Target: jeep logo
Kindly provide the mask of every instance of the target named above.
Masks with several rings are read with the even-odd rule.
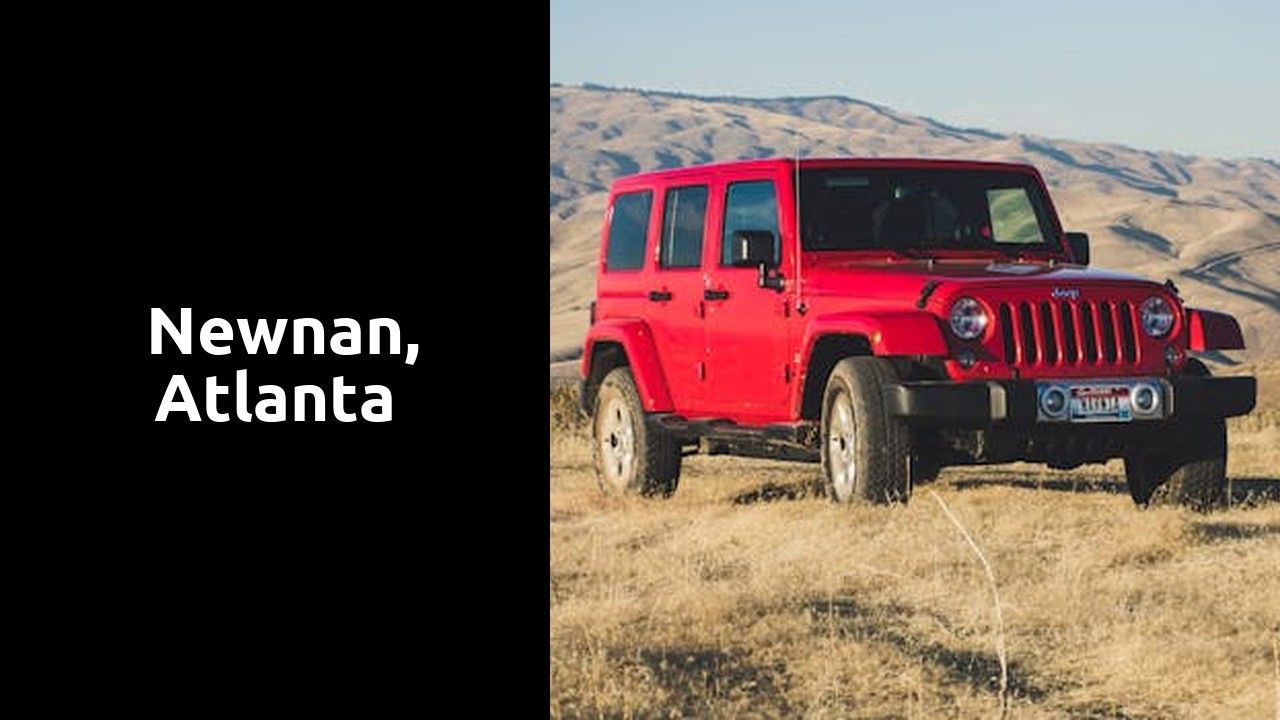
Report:
[[[1054,288],[1051,293],[1051,294],[1054,299],[1063,299],[1078,300],[1080,295],[1080,290],[1077,288]]]

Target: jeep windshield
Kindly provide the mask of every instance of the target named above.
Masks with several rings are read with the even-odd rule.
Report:
[[[1040,188],[1032,176],[1016,172],[946,169],[805,169],[800,170],[802,245],[806,251],[888,249],[907,255],[923,255],[935,250],[990,250],[1012,256],[1029,251],[1060,251],[1061,247]]]

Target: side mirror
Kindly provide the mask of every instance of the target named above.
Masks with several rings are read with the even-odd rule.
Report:
[[[758,268],[757,287],[782,291],[785,284],[781,275],[776,272],[778,251],[776,238],[773,232],[760,230],[740,230],[734,232],[731,251],[732,264],[737,267],[749,267],[754,266]]]
[[[1090,256],[1089,239],[1087,233],[1075,232],[1066,232],[1067,241],[1072,257],[1077,264],[1084,265],[1088,265],[1090,261]]]
[[[739,230],[732,233],[731,264],[736,267],[756,267],[763,264],[768,268],[776,267],[776,240],[773,232],[765,230]]]

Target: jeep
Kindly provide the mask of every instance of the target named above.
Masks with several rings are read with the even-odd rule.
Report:
[[[604,492],[667,496],[677,488],[683,455],[698,452],[821,462],[821,490],[837,502],[907,502],[913,487],[948,466],[1028,461],[1063,470],[1123,457],[1128,490],[1139,506],[1161,499],[1206,509],[1224,498],[1227,445],[1225,418],[1248,413],[1256,403],[1253,377],[1214,377],[1193,353],[1244,348],[1240,327],[1232,316],[1186,306],[1173,282],[1155,282],[1125,273],[1089,268],[1088,236],[1064,231],[1040,173],[1030,165],[929,159],[769,159],[712,164],[629,176],[614,182],[604,216],[597,281],[580,367],[582,410],[591,418],[594,465]]]

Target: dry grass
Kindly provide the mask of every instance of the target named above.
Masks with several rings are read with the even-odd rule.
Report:
[[[998,660],[1000,664],[1000,676],[998,688],[998,697],[1000,705],[1000,718],[1004,718],[1008,710],[1008,666],[1002,607],[994,572],[986,556],[972,536],[937,492],[929,489],[929,494],[933,497],[948,519],[955,526],[967,543],[984,570],[992,596],[994,623],[995,646]]]
[[[571,392],[554,395],[550,464],[551,714],[556,717],[991,717],[999,715],[1001,663],[993,647],[991,590],[983,568],[949,518],[922,492],[907,506],[841,508],[806,492],[818,466],[718,457],[687,457],[680,490],[668,501],[603,497],[596,486],[584,427],[573,417]],[[1236,506],[1207,516],[1176,509],[1135,510],[1115,473],[1117,466],[1070,474],[1019,467],[945,473],[933,489],[982,548],[998,584],[1008,659],[1010,717],[1133,717],[1266,718],[1277,712],[1274,639],[1280,630],[1280,483],[1277,442],[1259,441],[1273,426],[1233,432],[1232,475],[1255,479],[1235,483]]]

